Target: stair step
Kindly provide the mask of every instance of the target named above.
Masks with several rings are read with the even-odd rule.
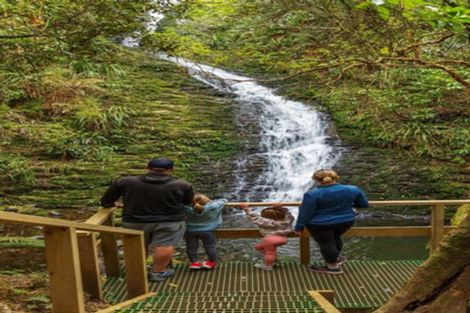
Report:
[[[290,291],[276,292],[268,291],[250,292],[161,292],[141,302],[135,304],[123,312],[130,313],[158,312],[181,313],[195,312],[200,313],[284,313],[306,312],[313,313],[324,313],[317,303],[304,291]]]

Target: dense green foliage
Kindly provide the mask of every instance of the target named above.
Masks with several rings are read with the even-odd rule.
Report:
[[[145,42],[148,48],[162,49],[167,52],[258,75],[263,82],[280,87],[282,92],[292,97],[307,100],[319,99],[333,117],[343,138],[352,141],[380,147],[399,148],[417,155],[464,165],[470,158],[470,107],[470,52],[468,44],[470,33],[470,10],[464,6],[464,1],[426,1],[422,0],[352,1],[307,0],[293,1],[274,0],[270,1],[219,1],[195,0],[184,2],[174,16],[168,15],[158,32],[147,37]]]
[[[149,158],[164,155],[177,161],[177,174],[191,180],[198,176],[194,166],[225,158],[236,151],[237,145],[231,123],[216,122],[230,113],[230,108],[223,98],[211,93],[200,83],[195,81],[184,71],[169,63],[155,60],[152,56],[122,47],[118,42],[129,34],[144,31],[148,10],[153,7],[152,1],[74,1],[52,0],[48,1],[0,1],[0,103],[0,194],[3,204],[36,204],[43,207],[74,207],[92,204],[96,205],[105,187],[120,175],[142,173]]]
[[[62,61],[70,61],[74,67],[85,69],[90,59],[104,62],[111,57],[114,48],[107,39],[115,37],[121,37],[144,29],[144,23],[147,17],[146,12],[151,9],[152,1],[147,0],[129,1],[114,1],[108,0],[90,1],[86,0],[76,1],[60,0],[28,1],[1,0],[0,5],[0,36],[1,44],[0,48],[1,70],[5,71],[3,78],[10,79],[17,79],[19,75],[36,73],[49,64]]]
[[[165,155],[176,160],[178,174],[193,180],[198,173],[192,169],[192,165],[225,158],[238,149],[231,124],[216,122],[221,118],[230,114],[230,107],[218,95],[213,95],[176,67],[165,62],[153,61],[147,56],[125,52],[119,55],[119,63],[112,65],[120,68],[120,75],[89,77],[55,65],[41,78],[50,85],[49,94],[11,106],[3,105],[5,109],[1,114],[0,130],[3,150],[0,161],[1,188],[9,203],[36,203],[47,207],[78,206],[97,203],[106,185],[113,179],[125,174],[142,173],[147,160],[158,155]]]
[[[173,157],[178,161],[179,175],[189,179],[200,179],[193,166],[212,160],[220,160],[235,153],[237,147],[232,124],[219,122],[231,114],[229,105],[174,66],[120,46],[118,42],[130,34],[141,33],[143,45],[152,52],[158,50],[241,71],[258,77],[263,83],[278,87],[281,93],[306,101],[319,100],[335,121],[342,138],[349,142],[406,151],[437,163],[438,170],[430,170],[435,183],[451,186],[453,196],[462,194],[458,177],[452,172],[452,185],[442,180],[451,164],[455,169],[466,163],[470,154],[468,67],[469,10],[458,1],[344,1],[309,0],[235,1],[187,0],[175,5],[168,1],[69,1],[65,0],[31,1],[0,1],[0,145],[0,192],[5,203],[25,203],[53,207],[94,204],[109,181],[116,176],[141,172],[146,159],[157,154]],[[163,10],[167,13],[154,34],[145,31],[149,10]]]

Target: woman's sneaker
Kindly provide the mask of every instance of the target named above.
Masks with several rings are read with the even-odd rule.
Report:
[[[203,266],[201,262],[194,262],[190,264],[189,269],[194,270],[198,270],[202,268]]]
[[[273,270],[273,266],[269,266],[264,264],[265,263],[257,263],[253,266],[259,269],[267,271],[271,271]]]
[[[151,282],[159,282],[163,281],[168,278],[174,275],[174,270],[170,269],[166,269],[165,271],[161,272],[153,272],[153,271],[148,273],[148,280]]]
[[[319,273],[334,274],[343,274],[343,271],[339,267],[335,269],[332,269],[326,266],[324,266],[310,265],[309,268],[310,271]]]
[[[346,264],[347,259],[346,257],[340,256],[339,256],[336,262],[337,265],[340,266],[344,264],[345,262]]]
[[[212,270],[210,269],[214,269],[216,267],[217,263],[213,261],[204,261],[202,264],[202,268]]]

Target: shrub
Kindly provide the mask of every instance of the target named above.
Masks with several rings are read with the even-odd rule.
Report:
[[[84,75],[88,77],[100,77],[104,76],[107,78],[114,78],[116,79],[124,76],[125,70],[121,67],[115,64],[102,63],[98,63],[88,60],[83,59],[79,60],[75,60],[71,61],[70,65],[72,69],[76,72]]]
[[[2,177],[2,180],[6,180],[2,183],[14,182],[13,183],[28,185],[34,185],[36,181],[36,177],[34,172],[31,167],[28,160],[25,158],[13,155],[4,154],[0,156],[0,177]]]
[[[100,108],[99,103],[94,99],[90,98],[86,98],[82,103],[81,107],[78,110],[75,115],[76,121],[79,127],[86,130],[93,131],[109,132],[113,128],[119,128],[127,126],[127,122],[133,112],[132,110],[125,107],[116,106],[112,106],[107,109]]]
[[[78,133],[77,135],[60,141],[55,141],[55,143],[49,145],[47,152],[49,156],[60,157],[66,159],[76,159],[87,160],[102,161],[108,159],[112,153],[116,150],[117,147],[106,145],[108,139],[96,133]]]
[[[107,123],[106,116],[102,114],[102,112],[96,99],[90,98],[86,98],[82,100],[82,101],[80,106],[75,114],[76,121],[79,127],[83,129],[94,131],[103,131],[107,130]]]

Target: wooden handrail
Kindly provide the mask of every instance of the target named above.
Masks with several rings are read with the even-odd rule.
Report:
[[[101,233],[100,240],[96,240],[96,245],[101,246],[104,262],[106,274],[109,277],[119,277],[120,273],[118,250],[115,234],[107,233]],[[92,216],[85,221],[85,223],[90,224],[110,226],[114,226],[114,213],[117,208],[102,208]],[[88,231],[77,231],[79,238],[79,243],[89,241],[93,240],[90,237],[92,233]],[[97,271],[94,275],[95,286],[99,284],[97,281],[99,277],[98,277]],[[101,293],[96,293],[90,292],[90,294],[94,295],[98,298],[101,298]],[[91,255],[88,264],[92,264]],[[83,237],[88,237],[85,239],[81,238]]]
[[[119,228],[107,226],[97,225],[82,223],[66,220],[28,215],[15,213],[5,212],[0,212],[0,221],[9,222],[7,223],[23,224],[47,227],[72,227],[77,230],[81,230],[104,233],[108,233],[126,235],[140,235],[144,233],[138,230],[134,230],[123,228]]]
[[[107,277],[118,277],[120,273],[120,269],[117,243],[115,234],[107,233],[101,233],[99,241],[95,233],[89,231],[77,230],[77,235],[80,259],[80,264],[83,286],[84,291],[85,291],[96,299],[103,300],[104,296],[98,257],[100,247],[102,254]],[[86,224],[114,226],[113,219],[115,208],[105,208],[101,209],[85,221]]]
[[[441,205],[453,205],[470,204],[470,199],[466,199],[462,200],[382,200],[378,201],[372,200],[368,202],[372,206],[418,206]],[[276,203],[280,203],[284,206],[299,206],[302,202],[229,202],[224,205],[232,207],[237,207],[241,204],[247,204],[251,206],[271,206]]]
[[[113,215],[116,208],[102,208],[97,212],[85,221],[84,223],[88,224],[97,225],[104,225],[108,220],[113,218]],[[85,236],[90,235],[90,231],[86,231],[80,230],[76,233],[80,236]]]
[[[416,226],[386,227],[352,227],[344,236],[397,236],[401,237],[416,236],[430,236],[430,253],[432,253],[438,246],[443,236],[453,228],[452,226],[445,226],[444,219],[445,205],[459,205],[470,204],[470,199],[456,200],[448,199],[450,200],[397,200],[369,201],[370,206],[431,206],[431,226]],[[221,238],[243,238],[247,236],[251,238],[255,238],[261,236],[254,230],[248,230],[240,232],[240,230],[218,230],[217,233]],[[300,243],[300,257],[301,263],[309,263],[309,257],[310,239],[306,231],[299,237]],[[228,202],[225,206],[237,207],[244,203],[250,206],[259,207],[271,206],[276,203],[280,203],[284,206],[299,206],[302,202]],[[296,237],[293,233],[289,237]]]
[[[427,236],[431,236],[431,226],[368,226],[366,227],[353,227],[344,234],[345,237],[351,237],[355,236],[364,237],[406,237]],[[225,239],[250,238],[260,238],[262,236],[257,228],[239,228],[235,229],[225,228],[220,228],[215,231],[216,238]],[[444,229],[444,234],[456,227],[447,225]],[[292,238],[299,237],[296,233],[292,232],[287,236]]]
[[[47,265],[48,267],[53,313],[85,313],[83,290],[89,291],[100,299],[102,295],[98,266],[98,256],[95,232],[99,232],[104,237],[111,235],[111,237],[117,234],[122,235],[125,264],[127,273],[126,277],[129,297],[134,297],[148,293],[148,284],[146,275],[144,237],[142,231],[115,227],[83,223],[65,220],[6,212],[0,212],[0,222],[42,226],[44,230],[44,235]],[[112,210],[108,209],[97,214],[86,221],[96,223],[107,223],[112,226]],[[78,236],[78,230],[86,231],[86,235]],[[87,277],[85,284],[83,277]]]
[[[102,208],[84,222],[88,224],[101,225],[107,221],[110,217],[115,212],[116,208]]]

